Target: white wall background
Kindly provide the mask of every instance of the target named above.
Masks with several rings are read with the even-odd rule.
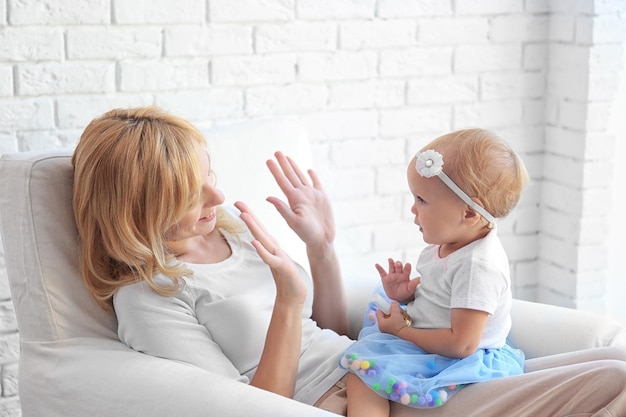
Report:
[[[608,255],[612,191],[625,184],[624,171],[613,172],[615,150],[624,140],[608,127],[616,109],[618,86],[625,81],[623,67],[626,5],[623,0],[143,0],[0,0],[0,153],[73,146],[86,123],[109,108],[156,104],[205,128],[247,118],[298,115],[314,144],[315,164],[335,205],[340,235],[337,245],[344,267],[375,274],[372,265],[391,256],[413,261],[423,244],[410,219],[410,199],[405,186],[405,163],[423,143],[452,129],[473,126],[491,128],[508,139],[527,164],[533,181],[516,210],[500,224],[500,234],[510,255],[515,297],[608,313],[609,262]],[[0,416],[20,416],[17,388],[19,337],[2,255],[0,251]],[[623,268],[613,281],[612,285],[623,280]]]
[[[610,225],[609,236],[609,252],[608,306],[608,312],[626,323],[626,303],[624,302],[626,294],[626,264],[623,260],[624,253],[626,253],[626,222],[624,216],[626,212],[626,162],[626,113],[626,54],[624,54],[621,76],[621,81],[614,104],[609,126],[609,130],[617,138],[615,146],[612,197],[610,216],[609,221]],[[624,44],[624,50],[626,50],[626,44]]]

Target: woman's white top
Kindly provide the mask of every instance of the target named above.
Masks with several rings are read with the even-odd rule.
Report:
[[[244,231],[238,237],[222,231],[232,249],[232,255],[226,260],[212,264],[186,264],[193,272],[193,276],[185,278],[180,292],[174,296],[166,297],[158,295],[143,282],[121,287],[114,296],[114,306],[118,321],[118,333],[120,340],[136,351],[193,365],[209,371],[248,383],[256,371],[263,350],[276,296],[275,284],[268,266],[264,264],[251,243],[252,235],[238,218],[235,209],[223,207],[240,222]],[[302,345],[294,399],[312,405],[346,373],[337,366],[340,355],[353,341],[330,330],[319,328],[311,318],[312,312],[313,291],[311,279],[299,264],[300,277],[306,282],[308,296],[302,314]],[[172,281],[162,276],[157,276],[154,281],[167,285]]]

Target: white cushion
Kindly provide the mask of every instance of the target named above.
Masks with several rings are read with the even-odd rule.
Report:
[[[52,341],[74,337],[89,336],[100,336],[117,339],[114,314],[105,312],[95,304],[84,286],[78,270],[77,259],[78,255],[77,234],[71,205],[72,183],[72,170],[70,162],[71,150],[25,153],[3,156],[0,175],[3,179],[0,194],[2,209],[2,232],[13,301],[16,308],[21,341]]]

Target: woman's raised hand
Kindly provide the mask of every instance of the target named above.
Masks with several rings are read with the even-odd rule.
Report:
[[[267,201],[274,205],[290,227],[308,246],[327,245],[333,242],[335,237],[335,225],[331,207],[328,197],[324,191],[317,175],[313,170],[308,170],[308,178],[294,161],[281,152],[275,152],[276,161],[268,159],[267,166],[287,199],[287,204],[276,197],[268,197]]]
[[[348,327],[347,312],[345,296],[339,263],[333,245],[336,231],[330,202],[315,172],[309,169],[307,177],[292,159],[277,151],[274,155],[276,160],[267,160],[267,166],[287,199],[287,204],[276,197],[268,197],[267,201],[271,203],[305,244],[314,288],[313,307],[312,317],[320,327],[331,329],[340,334],[346,334]]]
[[[304,303],[306,296],[306,288],[293,261],[282,249],[278,243],[267,231],[247,205],[242,202],[236,202],[234,205],[241,211],[240,218],[245,222],[255,239],[252,243],[261,258],[271,269],[276,284],[277,292],[277,300],[285,301],[289,303],[300,304]]]

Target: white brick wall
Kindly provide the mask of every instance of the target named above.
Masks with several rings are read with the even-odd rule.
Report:
[[[111,0],[85,0],[81,1],[77,0],[71,1],[39,0],[26,0],[22,1],[12,1],[4,2],[3,6],[7,8],[10,17],[9,21],[11,25],[21,26],[22,25],[62,25],[85,24],[105,24],[110,23],[111,10],[110,9]]]
[[[549,32],[549,70],[547,76],[546,119],[546,140],[543,170],[544,177],[540,211],[540,224],[538,273],[540,278],[538,300],[602,312],[606,312],[606,276],[608,272],[607,252],[611,195],[611,186],[624,180],[612,176],[615,139],[609,131],[610,120],[620,76],[624,75],[623,62],[625,25],[622,16],[626,6],[623,2],[598,1],[594,2],[565,2],[560,0],[551,2],[552,10]],[[552,280],[555,275],[561,278]]]
[[[364,274],[375,274],[372,265],[391,256],[413,261],[424,244],[411,222],[405,179],[405,162],[423,143],[451,129],[478,125],[498,131],[520,152],[533,178],[517,209],[500,224],[500,234],[510,256],[515,296],[598,311],[603,309],[605,296],[606,246],[615,139],[607,127],[623,64],[626,4],[621,0],[277,0],[0,0],[0,153],[73,146],[88,121],[112,107],[157,104],[204,127],[249,118],[298,114],[312,141],[317,168],[334,203],[340,235],[336,245],[345,268]],[[19,340],[2,256],[0,251],[0,416],[20,416],[16,382]]]
[[[211,0],[209,3],[209,20],[212,22],[246,22],[250,21],[261,22],[267,21],[272,22],[287,22],[294,19],[296,8],[296,0],[239,0],[234,2],[227,0]]]
[[[107,27],[71,29],[66,32],[67,56],[68,60],[103,60],[107,61],[131,58],[157,58],[162,55],[161,29],[152,27],[142,28],[134,27],[130,28],[126,27],[119,28]]]

